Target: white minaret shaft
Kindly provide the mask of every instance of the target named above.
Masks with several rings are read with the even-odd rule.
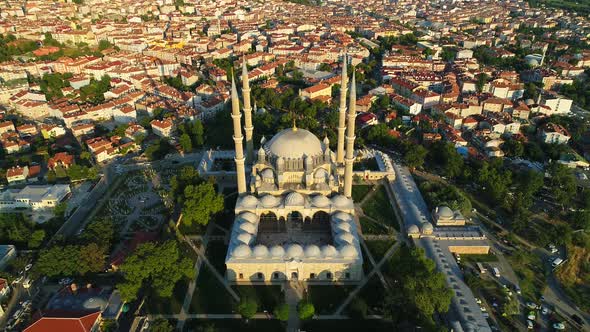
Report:
[[[239,109],[239,102],[238,95],[233,74],[232,76],[232,85],[231,92],[232,108],[232,112],[231,116],[233,121],[234,134],[233,137],[235,145],[235,157],[237,181],[238,190],[238,194],[242,194],[246,192],[245,165],[245,161],[243,149],[243,140],[241,128],[241,123],[240,119],[241,115]]]
[[[348,111],[348,119],[346,139],[346,153],[345,162],[344,185],[344,195],[350,199],[352,193],[353,163],[355,158],[354,155],[355,128],[356,110],[356,86],[355,71],[353,69]]]
[[[245,125],[244,127],[246,143],[246,159],[247,163],[251,163],[253,160],[253,129],[254,129],[252,121],[252,110],[250,96],[250,88],[248,78],[248,73],[245,59],[244,55],[242,66],[242,84],[243,102],[244,106],[243,110],[245,119]]]
[[[346,107],[347,83],[347,58],[346,54],[344,54],[342,66],[341,88],[340,93],[339,119],[337,131],[338,136],[337,145],[337,153],[336,158],[337,164],[342,164],[344,161],[344,153],[345,155],[344,147],[345,143],[346,117]]]

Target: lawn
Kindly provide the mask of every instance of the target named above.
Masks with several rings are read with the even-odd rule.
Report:
[[[372,185],[353,185],[352,188],[352,197],[354,202],[359,202],[371,191],[374,186]]]
[[[309,286],[308,291],[308,295],[315,308],[316,314],[332,314],[345,299],[353,288],[352,286],[346,286],[334,285],[332,286]]]
[[[272,332],[285,330],[284,326],[279,320],[263,319],[251,319],[247,321],[238,319],[216,319],[212,320],[200,319],[188,319],[184,327],[184,331],[204,331],[208,328],[212,328],[211,331],[222,332],[244,331],[247,332]]]
[[[399,231],[399,224],[390,201],[385,186],[380,186],[375,194],[368,200],[362,205],[363,210],[366,215],[384,224],[390,225]]]
[[[461,254],[461,258],[462,262],[467,263],[486,262],[496,262],[498,261],[498,257],[496,255],[492,254]]]
[[[206,265],[203,265],[198,276],[196,288],[194,292],[189,310],[190,313],[216,314],[231,313],[235,310],[236,304],[234,300],[221,283]]]
[[[277,307],[277,305],[284,302],[284,295],[281,291],[281,286],[276,285],[270,286],[251,286],[233,286],[233,289],[238,293],[240,297],[255,299],[258,304],[258,312],[261,312],[265,310],[271,312]]]
[[[365,241],[366,244],[371,254],[377,263],[380,259],[381,259],[390,247],[395,244],[396,240],[390,239],[392,240],[369,240]]]
[[[365,216],[361,216],[360,218],[359,216],[359,222],[360,222],[363,234],[380,235],[385,235],[390,233],[388,229],[381,224],[377,223],[370,219]]]
[[[366,303],[368,308],[367,313],[369,315],[382,315],[384,311],[383,310],[385,304],[384,299],[387,293],[383,285],[377,275],[374,275],[364,287],[360,291],[357,296],[357,298],[362,300]]]
[[[176,314],[180,312],[186,293],[189,281],[187,279],[183,279],[177,283],[174,289],[172,297],[168,298],[159,297],[157,294],[152,293],[148,295],[145,304],[145,310],[150,314]]]
[[[225,257],[227,252],[228,246],[222,242],[218,241],[209,241],[207,245],[206,255],[209,260],[219,273],[223,275],[225,272]]]
[[[390,322],[381,319],[377,320],[376,319],[366,320],[347,320],[313,320],[302,322],[302,330],[309,332],[341,331],[350,332],[355,332],[359,331],[368,332],[388,332],[397,330],[395,326]]]

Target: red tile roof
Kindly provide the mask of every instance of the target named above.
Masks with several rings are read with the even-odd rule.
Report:
[[[41,314],[41,317],[24,330],[24,332],[46,332],[50,331],[71,332],[90,332],[101,313],[99,311],[91,313],[85,312],[81,313],[63,312],[46,312]]]

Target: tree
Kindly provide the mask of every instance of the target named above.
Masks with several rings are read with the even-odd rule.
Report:
[[[432,148],[429,154],[432,162],[441,168],[444,174],[450,177],[454,177],[459,175],[462,171],[464,162],[463,163],[463,158],[456,150],[453,144],[441,141],[434,143]]]
[[[248,319],[252,318],[256,313],[258,309],[258,305],[256,301],[254,299],[246,297],[243,297],[240,302],[238,306],[238,311],[243,318]]]
[[[368,307],[365,301],[361,298],[356,297],[352,302],[350,308],[351,317],[358,319],[365,319],[367,314]]]
[[[150,332],[173,332],[176,330],[175,329],[170,323],[167,319],[160,318],[160,319],[155,320],[149,329]]]
[[[182,222],[189,226],[194,222],[203,225],[207,225],[211,216],[223,210],[224,203],[223,196],[220,194],[216,193],[214,186],[211,182],[206,182],[195,186],[193,185],[188,185],[184,190],[184,202],[182,211],[183,215]]]
[[[562,208],[570,202],[576,194],[577,186],[575,177],[571,169],[559,163],[552,163],[549,167],[548,171],[550,176],[548,185],[552,192],[556,202],[562,206]]]
[[[184,152],[191,152],[192,150],[192,143],[191,139],[188,134],[185,133],[181,135],[179,139],[179,142]]]
[[[84,241],[89,243],[92,242],[103,248],[108,252],[114,241],[115,237],[115,225],[110,217],[106,217],[93,221],[87,225],[82,234],[82,238]]]
[[[31,237],[28,242],[28,247],[32,249],[36,249],[37,248],[42,244],[44,239],[45,239],[45,231],[43,230],[37,230],[32,233]]]
[[[477,91],[481,93],[482,92],[485,85],[488,81],[489,78],[487,74],[483,73],[479,73],[481,74],[476,75],[476,87]]]
[[[140,289],[144,287],[148,287],[160,297],[172,297],[174,286],[180,279],[190,277],[193,272],[193,265],[191,260],[187,257],[181,257],[176,241],[167,241],[161,244],[150,242],[139,245],[133,254],[129,256],[121,266],[120,269],[124,277],[124,282],[117,286],[121,293],[123,300],[128,302],[135,300]]]
[[[310,302],[306,300],[301,300],[298,304],[297,308],[299,317],[302,320],[307,320],[312,318],[315,314],[315,309],[314,305]]]
[[[426,156],[428,152],[422,145],[415,144],[411,144],[408,148],[404,156],[404,161],[408,167],[412,168],[416,168],[421,167],[424,163]]]
[[[289,305],[285,303],[281,303],[274,309],[273,313],[276,319],[277,319],[284,322],[289,320],[289,316],[290,310]]]
[[[509,296],[506,302],[503,307],[503,311],[502,315],[505,316],[515,316],[520,314],[520,305],[518,299],[512,296]]]

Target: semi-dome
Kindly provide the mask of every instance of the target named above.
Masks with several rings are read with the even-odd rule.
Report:
[[[321,254],[320,248],[316,245],[311,244],[313,245],[308,245],[305,249],[305,256],[309,258],[315,258],[320,256]]]
[[[452,210],[449,207],[445,206],[440,206],[437,211],[438,217],[441,219],[450,219],[452,218],[454,214]]]
[[[251,212],[241,212],[238,217],[243,220],[245,220],[249,222],[254,224],[258,223],[259,218],[258,217],[257,215]]]
[[[285,205],[288,206],[303,206],[305,201],[304,197],[301,194],[297,192],[291,192],[286,196],[285,201]]]
[[[240,224],[239,229],[244,232],[251,234],[256,234],[257,230],[257,228],[254,224],[247,222],[245,223]]]
[[[280,199],[272,195],[268,194],[263,196],[260,199],[260,201],[263,207],[268,208],[276,207],[280,202]]]
[[[252,252],[254,257],[259,258],[267,258],[269,254],[269,251],[267,247],[263,245],[257,245],[253,248]]]
[[[287,159],[292,158],[301,158],[305,155],[310,156],[319,155],[323,153],[322,144],[316,136],[307,130],[298,128],[289,128],[278,133],[265,145],[268,152],[273,155],[279,157],[283,157]]]
[[[332,203],[335,207],[340,208],[348,207],[350,204],[350,200],[344,196],[342,195],[337,195],[332,198]]]
[[[291,244],[288,248],[286,252],[286,256],[289,258],[299,258],[303,256],[304,255],[304,251],[301,245],[297,244]]]
[[[251,254],[251,250],[249,246],[243,244],[234,248],[232,255],[233,257],[242,258],[249,257]]]
[[[276,258],[281,258],[285,255],[285,251],[283,247],[278,245],[275,245],[277,246],[273,246],[270,250],[270,253],[271,257]]]
[[[340,255],[341,253],[342,257],[349,258],[353,258],[358,256],[358,253],[355,247],[351,245],[344,245],[340,250]]]
[[[352,244],[354,241],[354,236],[351,234],[347,232],[343,232],[336,237],[336,242],[342,244]]]
[[[338,252],[334,246],[330,245],[323,245],[321,249],[322,256],[325,258],[336,257],[338,253]]]
[[[414,224],[413,224],[408,227],[408,234],[419,234],[420,232],[418,226],[417,226]]]
[[[98,297],[91,297],[84,301],[82,305],[85,309],[89,310],[98,309],[102,310],[106,308],[107,306],[107,301],[102,298]]]
[[[247,233],[240,233],[236,238],[236,240],[240,243],[247,245],[250,245],[253,240],[253,236],[251,234]]]
[[[258,199],[255,197],[251,195],[247,195],[240,200],[240,205],[243,207],[250,208],[254,208],[256,207],[258,203]]]
[[[312,204],[316,207],[325,207],[329,206],[331,202],[330,201],[326,196],[320,194],[315,196],[312,199]]]

